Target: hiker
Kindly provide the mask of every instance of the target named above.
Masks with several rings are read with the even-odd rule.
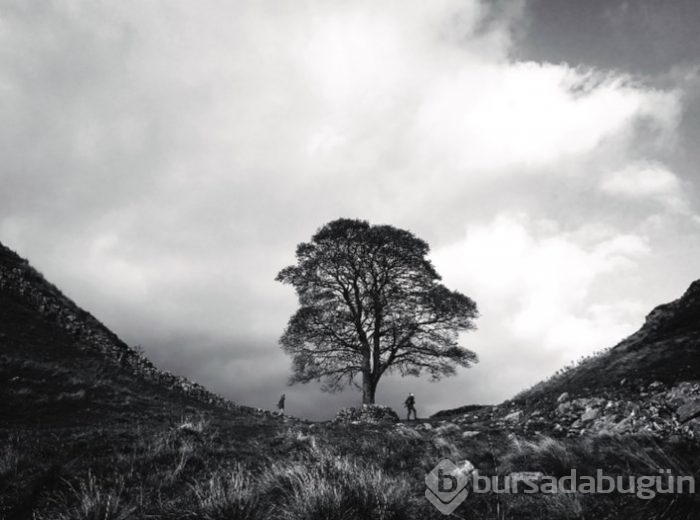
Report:
[[[280,414],[284,414],[285,402],[285,398],[286,398],[285,394],[282,394],[277,404],[277,409]]]
[[[404,404],[407,409],[407,420],[411,420],[410,419],[411,412],[413,412],[414,418],[414,420],[417,420],[417,414],[415,406],[415,398],[413,393],[410,393],[408,397],[406,399]]]

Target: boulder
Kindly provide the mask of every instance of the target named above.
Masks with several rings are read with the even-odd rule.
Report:
[[[570,402],[563,402],[557,406],[556,413],[559,415],[563,415],[571,411],[572,407],[572,403]]]
[[[696,400],[688,402],[680,406],[676,410],[676,414],[678,415],[678,419],[682,424],[700,415],[700,399],[696,399]]]
[[[504,421],[513,422],[515,422],[521,419],[523,412],[519,410],[511,413],[507,415],[503,418]]]
[[[580,419],[582,423],[584,423],[592,421],[598,418],[600,414],[600,413],[599,409],[595,408],[587,408],[585,412],[581,415]]]
[[[557,403],[561,403],[568,400],[569,398],[569,393],[567,392],[563,392],[557,399]]]

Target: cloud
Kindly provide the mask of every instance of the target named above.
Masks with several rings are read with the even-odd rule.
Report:
[[[602,191],[608,194],[629,199],[653,200],[661,204],[670,210],[677,212],[683,212],[687,210],[687,202],[684,196],[682,183],[677,176],[662,164],[654,162],[641,162],[626,166],[625,168],[608,174],[603,180],[601,186]]]
[[[468,226],[462,240],[434,251],[433,259],[446,284],[474,297],[481,308],[482,317],[479,321],[479,351],[483,364],[521,388],[552,372],[570,361],[616,343],[639,327],[646,309],[642,302],[615,295],[609,299],[599,291],[599,286],[614,282],[618,278],[632,276],[639,268],[639,263],[650,251],[645,238],[637,235],[620,235],[614,229],[588,226],[573,230],[562,230],[555,222],[533,220],[524,215],[503,214],[486,223]]]

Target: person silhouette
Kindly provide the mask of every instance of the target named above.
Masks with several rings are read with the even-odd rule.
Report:
[[[409,393],[409,395],[406,399],[404,404],[407,409],[407,420],[409,420],[412,412],[415,420],[417,420],[417,414],[415,406],[415,397],[413,393]]]
[[[277,408],[279,413],[284,414],[285,405],[285,401],[286,397],[285,394],[282,394],[277,404]]]

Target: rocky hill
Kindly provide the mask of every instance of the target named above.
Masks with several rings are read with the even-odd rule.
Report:
[[[84,413],[87,409],[100,414],[119,409],[130,410],[138,403],[151,408],[155,402],[161,407],[206,406],[238,411],[246,410],[212,393],[197,383],[158,369],[140,353],[126,344],[92,315],[79,307],[12,250],[0,244],[0,412],[10,420],[44,422],[53,417],[65,418],[68,410]]]
[[[529,433],[542,433],[575,436],[589,433],[632,434],[642,433],[660,437],[700,437],[700,320],[700,280],[693,282],[682,298],[655,308],[647,317],[641,329],[615,346],[561,371],[499,406],[443,411],[436,415],[443,417],[452,415],[454,422],[468,424],[480,423],[490,428],[503,428]]]
[[[677,300],[657,307],[649,313],[641,329],[609,350],[585,360],[577,366],[563,372],[521,394],[518,399],[536,399],[566,391],[580,393],[620,387],[633,392],[641,387],[657,381],[669,385],[684,381],[690,381],[700,378],[700,279],[691,284],[683,296]]]

